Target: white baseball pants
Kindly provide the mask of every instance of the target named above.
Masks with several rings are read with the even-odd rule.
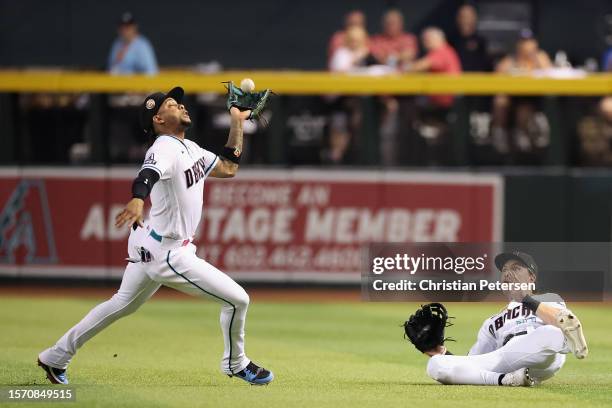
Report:
[[[565,342],[565,337],[559,328],[549,325],[545,325],[537,328],[528,334],[514,337],[504,346],[492,352],[480,355],[459,356],[455,355],[436,355],[430,358],[427,367],[427,372],[430,377],[443,384],[470,385],[498,385],[499,377],[503,374],[512,372],[521,368],[529,368],[529,374],[538,382],[551,378],[564,365],[566,355],[570,351]]]
[[[212,265],[196,256],[196,248],[192,243],[164,239],[160,242],[151,236],[149,227],[137,229],[130,234],[128,245],[128,252],[131,258],[141,259],[137,249],[142,246],[150,251],[153,259],[149,262],[128,263],[119,290],[111,299],[96,306],[84,318],[61,337],[56,344],[40,353],[39,358],[43,363],[56,368],[65,369],[79,348],[98,333],[115,321],[134,312],[144,303],[163,285],[170,287],[191,295],[209,298],[221,304],[220,322],[225,344],[220,370],[229,375],[243,370],[249,362],[244,350],[245,320],[250,298],[243,288],[228,276]]]

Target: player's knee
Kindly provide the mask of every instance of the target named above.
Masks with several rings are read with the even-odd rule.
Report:
[[[248,306],[250,302],[250,298],[248,294],[247,294],[245,290],[244,292],[240,298],[240,303],[242,306],[243,307],[248,307]]]
[[[538,339],[538,343],[543,349],[550,350],[557,352],[563,348],[564,340],[565,338],[562,331],[557,327],[550,325],[544,325],[536,329]]]
[[[427,372],[428,376],[437,381],[444,384],[449,382],[450,374],[451,370],[445,362],[444,355],[436,355],[431,357],[428,363],[427,368]]]
[[[250,302],[250,298],[249,296],[244,289],[240,288],[240,291],[237,291],[236,295],[234,296],[233,303],[235,307],[240,308],[247,308]]]
[[[530,368],[530,375],[539,383],[540,383],[553,377],[563,366],[566,360],[566,356],[562,354],[553,354],[547,362],[543,364],[545,368]]]

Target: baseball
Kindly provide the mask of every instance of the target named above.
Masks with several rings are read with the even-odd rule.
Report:
[[[255,89],[255,85],[254,81],[250,78],[245,78],[241,81],[240,86],[240,87],[243,91],[247,92],[251,92]]]

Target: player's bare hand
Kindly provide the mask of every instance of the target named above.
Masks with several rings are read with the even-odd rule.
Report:
[[[124,209],[116,216],[115,223],[115,227],[120,228],[127,224],[130,228],[134,223],[136,223],[143,228],[143,213],[144,201],[139,198],[134,198],[129,201]]]
[[[242,120],[247,120],[251,113],[251,110],[245,110],[243,111],[233,106],[230,109],[230,114],[232,118],[234,118]]]

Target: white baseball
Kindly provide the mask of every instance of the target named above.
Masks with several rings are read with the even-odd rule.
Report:
[[[247,92],[251,92],[255,89],[255,85],[254,81],[250,78],[245,78],[241,81],[240,86],[240,87],[243,91]]]

